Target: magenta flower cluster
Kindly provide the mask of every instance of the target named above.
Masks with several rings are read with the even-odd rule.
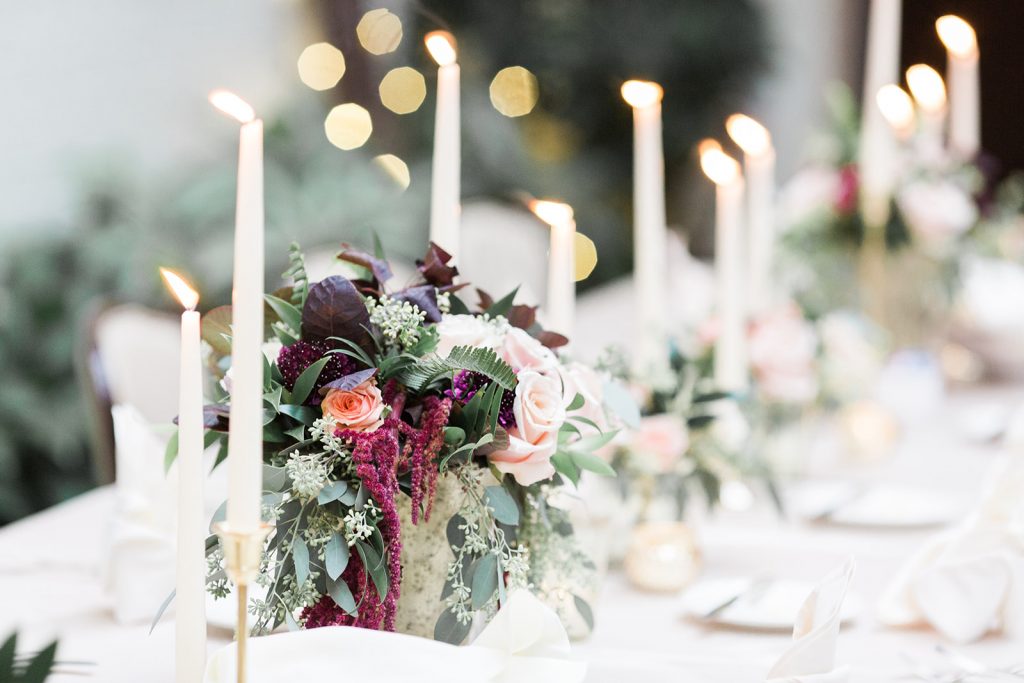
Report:
[[[280,349],[277,361],[277,366],[281,373],[284,386],[291,392],[298,378],[309,366],[323,358],[332,349],[326,342],[319,340],[301,340]],[[319,389],[329,383],[355,371],[357,365],[350,357],[340,353],[333,353],[321,372],[307,402],[315,404],[320,403]]]

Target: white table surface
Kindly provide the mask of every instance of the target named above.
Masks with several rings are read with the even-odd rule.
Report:
[[[59,659],[95,661],[93,680],[130,683],[173,681],[173,624],[168,617],[150,634],[148,625],[120,626],[115,622],[100,577],[106,536],[114,502],[111,489],[96,490],[0,530],[0,635],[20,628],[26,650],[60,637]],[[839,636],[838,663],[853,666],[853,681],[909,681],[905,656],[927,658],[940,637],[926,629],[896,630],[883,627],[871,617],[871,608],[896,570],[934,530],[875,531],[781,521],[765,507],[746,513],[721,513],[695,524],[703,555],[703,576],[770,575],[815,581],[852,554],[858,564],[853,589],[865,599],[868,609]],[[788,643],[789,637],[707,628],[687,621],[681,616],[678,597],[646,594],[632,589],[620,574],[610,574],[596,611],[598,625],[591,639],[575,647],[574,655],[591,662],[588,680],[602,683],[636,678],[640,681],[759,681]],[[994,445],[970,444],[957,430],[957,417],[967,410],[990,401],[1013,406],[1024,400],[1024,389],[1004,388],[973,389],[950,396],[937,414],[909,430],[892,456],[881,462],[867,463],[834,458],[827,437],[816,447],[811,470],[855,480],[916,483],[947,494],[967,508],[980,492],[985,476],[1001,450]],[[959,650],[994,667],[1024,664],[1024,643],[993,635]],[[228,643],[229,633],[211,629],[210,652]],[[57,675],[52,681],[78,681],[82,677]]]

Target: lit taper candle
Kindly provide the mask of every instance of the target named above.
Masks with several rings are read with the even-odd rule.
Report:
[[[704,172],[716,185],[715,224],[715,258],[718,329],[714,361],[714,376],[717,386],[723,390],[737,392],[745,391],[748,385],[748,373],[746,334],[746,312],[744,302],[744,267],[742,229],[744,182],[738,162],[724,152],[715,140],[705,140],[699,146],[701,166]]]
[[[876,105],[897,136],[902,141],[906,140],[913,134],[916,119],[913,102],[909,94],[896,84],[887,84],[880,89],[876,96]]]
[[[201,680],[205,669],[207,629],[205,611],[205,576],[206,570],[205,547],[206,531],[203,519],[204,483],[202,456],[204,449],[202,371],[200,347],[200,314],[196,311],[199,295],[178,274],[165,269],[160,269],[165,282],[185,309],[181,318],[181,342],[180,349],[177,465],[178,475],[175,622],[175,679],[177,683],[195,683]]]
[[[900,74],[899,61],[902,1],[898,0],[871,0],[868,24],[861,129],[859,141],[858,160],[860,175],[860,201],[862,214],[869,228],[877,232],[881,231],[888,218],[889,203],[895,182],[894,163],[897,153],[894,135],[874,103],[877,92],[884,85],[898,82]]]
[[[541,220],[550,225],[550,241],[548,267],[547,298],[545,309],[547,326],[554,331],[571,338],[573,333],[575,310],[575,250],[576,228],[573,209],[568,204],[545,200],[535,200],[529,203],[531,211]]]
[[[634,282],[636,301],[636,328],[640,343],[635,350],[634,371],[656,377],[668,369],[666,293],[667,286],[667,230],[665,205],[664,156],[662,144],[662,129],[661,106],[663,91],[659,84],[647,81],[628,80],[621,87],[622,98],[632,107],[634,124],[634,169],[633,201],[634,223]]]
[[[458,63],[454,37],[446,31],[434,31],[426,35],[425,42],[428,51],[438,65],[436,106],[431,188],[430,239],[453,256],[456,262],[459,256],[461,199],[460,86],[460,67]]]
[[[747,242],[749,250],[748,263],[747,301],[748,310],[754,314],[764,312],[774,303],[773,260],[775,237],[775,172],[776,156],[769,131],[761,124],[752,118],[742,114],[734,114],[727,119],[726,126],[729,136],[744,152],[743,163],[746,180]]]
[[[210,103],[241,123],[238,171],[232,304],[232,346],[231,361],[232,383],[228,453],[229,487],[227,507],[227,523],[234,530],[252,531],[261,525],[263,392],[264,357],[262,351],[264,328],[264,202],[263,179],[263,122],[255,117],[254,109],[235,94],[222,90],[211,92]]]
[[[908,68],[906,75],[907,84],[915,103],[918,114],[918,135],[924,152],[932,158],[940,158],[945,145],[943,141],[947,109],[946,89],[941,76],[935,69],[925,64],[915,64]]]
[[[936,30],[947,51],[947,77],[950,101],[949,128],[949,143],[952,152],[965,160],[973,159],[981,148],[980,113],[980,96],[979,49],[975,31],[968,22],[955,15],[946,15],[936,20]]]

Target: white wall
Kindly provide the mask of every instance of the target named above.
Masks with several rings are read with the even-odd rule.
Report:
[[[233,134],[230,122],[213,113],[205,98],[208,90],[220,86],[233,88],[260,110],[273,112],[287,93],[296,91],[295,60],[301,50],[305,25],[299,0],[14,0],[0,3],[0,240],[17,227],[69,219],[77,177],[96,164],[129,162],[148,178],[202,156],[209,145],[219,145]]]

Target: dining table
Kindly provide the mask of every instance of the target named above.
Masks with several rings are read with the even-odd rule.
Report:
[[[946,652],[996,670],[1024,665],[1024,642],[996,632],[970,644],[952,645],[927,626],[892,628],[877,620],[876,605],[898,571],[942,525],[862,526],[803,518],[768,502],[768,496],[759,496],[745,509],[721,509],[695,514],[688,521],[699,547],[699,581],[727,577],[769,576],[813,583],[851,557],[857,566],[850,590],[862,607],[845,622],[838,638],[836,664],[850,667],[850,681],[928,681],[928,664]],[[20,649],[33,650],[59,639],[57,682],[93,680],[115,683],[164,683],[174,680],[174,639],[173,610],[156,623],[118,623],[104,570],[116,500],[113,487],[100,487],[0,529],[0,635],[18,630]],[[635,588],[621,569],[614,566],[607,572],[594,607],[596,625],[589,637],[573,644],[572,656],[588,663],[587,681],[606,683],[623,681],[724,682],[761,681],[793,637],[784,630],[745,629],[696,619],[682,608],[686,593],[652,593]],[[1017,453],[999,437],[1000,428],[980,435],[970,421],[994,414],[1005,417],[1024,400],[1024,386],[1011,384],[951,387],[934,409],[907,422],[886,452],[854,455],[844,448],[836,416],[815,416],[800,447],[799,482],[833,480],[869,486],[899,484],[930,492],[958,511],[948,523],[968,514],[978,500],[996,463]],[[233,638],[229,628],[210,626],[209,653],[225,646]],[[779,483],[784,495],[792,483],[787,479]]]

